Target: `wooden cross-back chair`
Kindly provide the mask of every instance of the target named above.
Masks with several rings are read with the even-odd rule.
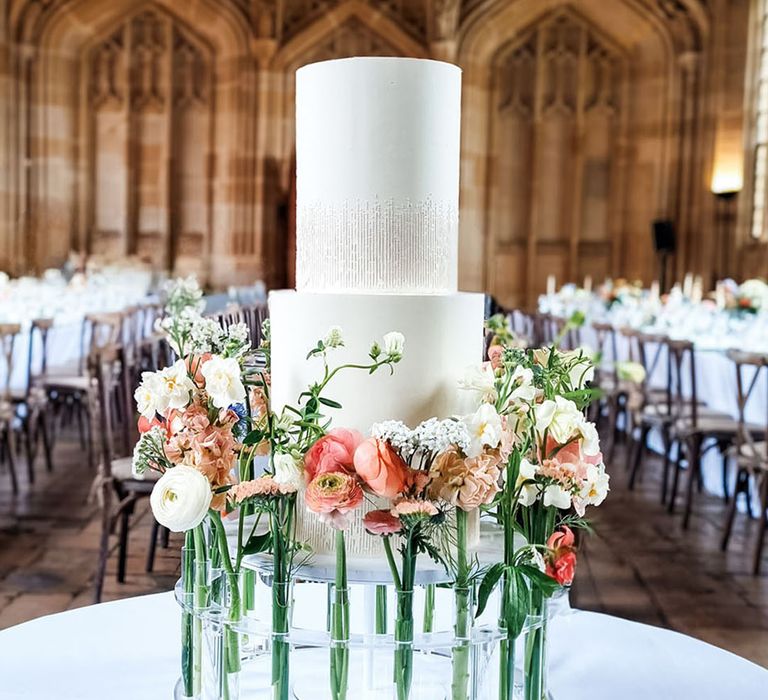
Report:
[[[757,487],[760,512],[757,538],[755,546],[752,567],[755,576],[760,572],[765,533],[768,523],[768,409],[764,406],[766,419],[763,426],[751,425],[746,419],[746,409],[755,396],[759,395],[758,386],[768,373],[768,354],[748,352],[732,349],[726,354],[735,365],[737,384],[738,425],[735,443],[731,450],[737,469],[734,493],[727,512],[721,542],[721,549],[727,549],[737,508],[738,497],[743,494],[749,514],[752,515],[752,495],[751,484],[753,480]]]
[[[16,470],[16,444],[15,440],[16,422],[16,414],[11,392],[11,386],[14,369],[14,347],[16,338],[22,329],[19,323],[0,323],[0,353],[2,357],[5,372],[0,390],[0,463],[7,460],[12,490],[14,494],[18,493],[18,476]]]
[[[114,344],[101,348],[88,358],[88,377],[93,389],[89,394],[92,403],[89,413],[95,425],[90,434],[97,436],[93,451],[99,455],[97,475],[94,487],[100,499],[102,510],[102,528],[97,569],[94,585],[94,595],[97,603],[101,598],[109,553],[109,537],[119,522],[117,582],[123,582],[125,577],[130,519],[140,498],[149,496],[153,485],[159,476],[154,470],[138,478],[132,471],[132,452],[136,440],[134,412],[130,404],[129,372],[125,359],[124,347]],[[114,413],[119,401],[124,403],[121,416]]]
[[[611,323],[603,322],[593,322],[592,326],[597,344],[596,349],[600,356],[600,361],[596,368],[595,382],[601,393],[601,397],[597,412],[602,413],[600,409],[601,405],[605,406],[608,415],[609,439],[607,448],[605,452],[609,463],[613,460],[617,438],[619,415],[626,410],[629,387],[619,380],[617,366],[619,352],[617,338],[617,331]]]

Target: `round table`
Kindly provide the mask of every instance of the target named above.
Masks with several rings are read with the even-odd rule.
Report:
[[[169,700],[179,672],[180,614],[171,592],[102,604],[44,617],[0,632],[1,692],[2,700]],[[567,609],[553,618],[550,628],[550,683],[553,700],[626,700],[669,699],[724,700],[728,698],[762,697],[768,684],[768,671],[735,655],[677,633],[600,614]]]

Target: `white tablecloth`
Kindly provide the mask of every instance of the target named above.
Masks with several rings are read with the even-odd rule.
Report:
[[[166,593],[113,602],[49,616],[0,632],[0,697],[7,700],[169,700],[179,672],[180,614],[171,593]],[[768,683],[768,671],[732,654],[680,634],[600,614],[568,610],[553,619],[550,629],[551,689],[554,700],[723,700],[764,697]]]

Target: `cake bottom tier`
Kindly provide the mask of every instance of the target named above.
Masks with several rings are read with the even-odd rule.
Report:
[[[458,382],[467,366],[482,360],[484,298],[482,294],[461,293],[445,295],[383,295],[306,293],[286,290],[271,293],[269,301],[272,342],[271,404],[277,412],[285,405],[296,405],[300,393],[323,377],[323,364],[320,358],[307,358],[307,354],[335,325],[341,328],[345,346],[329,351],[328,361],[332,367],[347,363],[366,363],[373,341],[381,343],[385,333],[399,330],[405,337],[404,354],[391,375],[385,367],[372,375],[360,370],[346,370],[335,376],[324,394],[342,405],[341,409],[325,409],[334,427],[354,428],[367,435],[372,424],[385,420],[401,420],[412,427],[431,417],[446,418],[461,411],[462,405]]]

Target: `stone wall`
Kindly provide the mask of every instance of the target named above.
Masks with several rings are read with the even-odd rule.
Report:
[[[506,303],[531,304],[552,272],[561,281],[620,275],[649,281],[658,274],[649,231],[654,218],[671,218],[677,224],[680,247],[672,269],[739,274],[764,246],[742,236],[744,216],[729,237],[727,261],[717,240],[716,209],[709,187],[716,160],[742,150],[749,0],[342,0],[0,0],[0,268],[19,274],[60,264],[71,248],[111,254],[139,254],[168,270],[198,273],[214,287],[263,278],[274,287],[290,280],[294,76],[295,68],[312,61],[355,55],[402,55],[455,61],[464,69],[460,281],[464,289],[489,290]]]

